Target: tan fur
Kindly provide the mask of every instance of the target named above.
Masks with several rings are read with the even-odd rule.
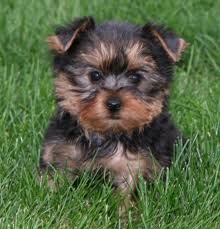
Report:
[[[153,118],[154,118],[161,113],[163,105],[162,102],[161,96],[159,96],[148,102],[143,101],[136,97],[132,94],[128,92],[122,96],[124,107],[121,112],[120,115],[121,119],[120,128],[124,129],[125,130],[131,130],[134,128],[140,127],[151,122]]]
[[[160,167],[159,165],[147,151],[145,154],[141,154],[137,151],[135,154],[128,151],[124,152],[123,148],[121,144],[118,144],[117,149],[113,156],[101,159],[98,163],[99,163],[105,168],[109,170],[113,173],[115,178],[115,182],[123,192],[127,192],[133,190],[134,190],[135,187],[137,183],[139,175],[143,175],[149,179],[150,180],[154,179],[156,174],[160,171]]]
[[[82,158],[81,151],[76,148],[76,146],[71,144],[59,142],[53,141],[55,142],[49,142],[44,146],[44,150],[43,159],[46,163],[53,165],[54,163],[58,163],[61,168],[78,169],[80,165],[80,160],[82,160]]]
[[[94,49],[89,52],[85,53],[81,53],[81,57],[85,60],[90,64],[94,66],[103,70],[106,69],[113,59],[116,57],[117,51],[114,46],[113,44],[106,44],[101,41],[100,41]]]
[[[101,91],[91,103],[87,105],[81,110],[80,115],[80,120],[85,129],[92,131],[104,132],[110,129],[117,131],[123,130],[130,131],[135,128],[141,127],[146,124],[151,122],[153,118],[157,116],[162,110],[162,102],[161,95],[156,98],[148,103],[139,99],[129,92],[119,92],[118,94],[114,93],[114,95],[119,97],[122,101],[123,107],[118,115],[120,119],[111,119],[110,115],[107,110],[105,106],[105,102],[111,96],[113,92]]]
[[[63,50],[63,52],[65,52],[70,48],[74,41],[78,36],[80,33],[84,32],[87,28],[88,27],[89,27],[91,22],[89,21],[91,20],[86,20],[85,22],[81,24],[79,28],[77,28],[75,32],[73,34],[70,40],[68,41]]]
[[[71,144],[59,142],[53,141],[55,142],[48,142],[44,147],[43,159],[45,163],[46,163],[50,166],[55,166],[59,168],[59,172],[64,175],[71,181],[73,181],[77,175],[76,171],[80,170],[81,162],[82,158],[81,151],[76,148],[76,146]],[[52,190],[56,189],[58,184],[54,179],[54,170],[48,169],[46,175],[47,173],[47,177],[48,185]],[[42,179],[43,181],[43,173],[40,173],[39,179],[41,183]]]
[[[154,69],[155,67],[155,63],[151,56],[143,56],[142,54],[143,48],[143,44],[139,42],[135,42],[137,43],[130,43],[125,51],[126,54],[129,62],[128,63],[128,69],[137,69],[143,67],[143,66],[148,67],[151,69]]]
[[[171,51],[164,40],[161,36],[157,31],[153,30],[152,32],[157,39],[158,39],[162,46],[169,56],[173,61],[174,62],[178,62],[180,60],[182,52],[187,48],[188,44],[181,38],[179,38],[179,47],[177,51],[176,53],[175,51],[175,53]]]
[[[53,36],[49,36],[47,39],[47,42],[51,50],[55,50],[59,53],[62,53],[64,51],[64,47],[59,38],[57,37],[59,36],[54,35]]]
[[[80,117],[80,121],[86,129],[91,131],[94,130],[100,132],[104,132],[110,128],[111,126],[115,126],[113,124],[113,122],[107,118],[109,115],[107,110],[105,106],[105,102],[107,98],[108,93],[104,91],[101,91],[96,97],[93,101],[86,105],[82,107],[81,106]]]
[[[54,145],[52,144],[46,144],[44,147],[44,149],[43,160],[49,164],[52,163],[53,159],[53,149]]]
[[[83,32],[88,28],[91,26],[91,22],[89,18],[86,19],[73,33],[71,37],[65,45],[63,44],[58,35],[49,36],[47,39],[48,44],[50,48],[51,49],[59,53],[64,53],[70,48],[74,41],[78,36],[79,34]]]
[[[71,144],[57,142],[52,142],[47,144],[44,148],[44,152],[43,157],[44,161],[52,165],[58,163],[60,169],[68,169],[69,172],[79,170],[79,171],[92,170],[102,168],[110,172],[114,180],[114,182],[122,193],[128,194],[135,189],[138,182],[139,175],[143,176],[149,180],[153,180],[158,175],[161,170],[161,167],[157,161],[153,157],[149,152],[141,152],[132,153],[128,151],[124,151],[123,146],[119,143],[116,151],[112,156],[99,159],[92,159],[87,161],[83,161],[83,156],[81,151]],[[49,184],[52,188],[56,186],[52,178],[52,174],[48,174],[49,176]],[[74,173],[69,173],[71,174],[66,174],[72,181]]]
[[[56,78],[54,83],[55,85],[55,91],[56,95],[59,99],[63,99],[60,101],[59,100],[59,105],[63,107],[63,109],[69,112],[74,115],[78,114],[79,110],[80,97],[80,93],[77,93],[73,91],[75,88],[69,81],[66,76],[65,73],[59,73],[59,74]]]
[[[57,96],[60,100],[59,105],[63,107],[63,109],[69,112],[74,115],[79,115],[80,121],[86,130],[92,131],[105,132],[110,129],[117,131],[123,130],[130,131],[135,128],[142,127],[143,125],[151,122],[153,118],[157,116],[162,110],[163,95],[167,93],[165,93],[160,95],[152,100],[153,101],[146,102],[136,97],[130,92],[121,92],[115,93],[108,91],[101,90],[94,99],[88,103],[81,103],[81,98],[79,93],[72,91],[74,87],[69,81],[64,73],[60,73],[57,77],[55,81],[55,91]],[[119,114],[119,119],[111,119],[110,115],[106,107],[105,103],[109,97],[113,96],[111,95],[118,96],[122,101],[123,107]]]
[[[104,71],[111,64],[112,60],[116,57],[118,50],[116,50],[114,44],[108,43],[103,43],[101,40],[98,45],[92,50],[86,53],[81,53],[80,56],[90,64]],[[127,47],[125,51],[128,61],[128,70],[137,69],[144,66],[144,67],[148,67],[150,69],[154,69],[156,65],[155,64],[154,60],[149,56],[145,56],[143,57],[142,53],[143,49],[143,45],[141,43],[137,42],[135,43],[130,43]]]

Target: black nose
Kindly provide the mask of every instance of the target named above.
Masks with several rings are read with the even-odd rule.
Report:
[[[120,110],[121,106],[121,102],[120,99],[116,98],[111,98],[107,100],[106,104],[109,110],[113,112]]]

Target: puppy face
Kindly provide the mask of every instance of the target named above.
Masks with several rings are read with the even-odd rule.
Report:
[[[136,128],[141,128],[143,125],[148,124],[157,116],[161,113],[168,94],[171,78],[173,65],[180,57],[181,52],[185,49],[186,44],[181,38],[177,38],[174,34],[154,25],[137,26],[126,23],[107,22],[96,27],[92,18],[88,17],[76,20],[73,24],[58,30],[56,35],[49,37],[48,41],[55,55],[54,60],[54,67],[56,75],[55,82],[55,87],[56,95],[59,105],[78,119],[84,128],[91,131],[101,132],[114,131],[131,131]]]

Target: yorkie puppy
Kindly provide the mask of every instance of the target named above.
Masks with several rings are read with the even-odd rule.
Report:
[[[168,100],[171,82],[175,63],[179,60],[187,45],[185,41],[166,28],[151,23],[141,26],[128,23],[121,23],[110,21],[96,25],[92,17],[83,17],[66,26],[57,29],[56,34],[47,38],[54,57],[54,69],[55,77],[54,81],[57,106],[57,110],[49,125],[44,141],[40,162],[40,171],[52,174],[51,168],[56,168],[61,171],[68,170],[70,178],[74,179],[75,171],[95,170],[102,168],[112,174],[114,186],[123,193],[129,195],[137,186],[139,174],[149,181],[153,180],[162,169],[171,165],[175,142],[181,135],[180,131],[174,125],[168,112]]]

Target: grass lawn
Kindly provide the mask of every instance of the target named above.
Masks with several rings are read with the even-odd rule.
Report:
[[[114,0],[110,1],[98,0],[91,1],[65,0],[61,1],[43,0],[39,1],[29,0],[1,0],[0,13],[0,159],[0,228],[131,228],[220,228],[220,52],[220,1],[206,0],[171,0],[167,1],[157,0],[138,0],[134,1],[124,0]],[[189,47],[177,69],[170,104],[174,119],[183,132],[190,140],[187,150],[179,144],[176,149],[177,155],[172,168],[168,172],[168,176],[165,183],[160,180],[156,181],[154,185],[147,185],[141,181],[137,206],[129,211],[124,219],[118,217],[117,212],[119,201],[113,197],[111,189],[108,184],[102,184],[98,178],[88,179],[90,175],[84,175],[77,186],[73,188],[65,179],[63,186],[56,192],[51,192],[44,184],[40,186],[36,180],[36,173],[43,134],[49,119],[55,108],[52,86],[52,72],[50,66],[50,58],[45,41],[46,37],[53,33],[53,25],[65,22],[77,16],[90,15],[95,17],[98,22],[109,19],[124,20],[142,24],[150,20],[164,23],[173,28],[190,43]],[[183,161],[185,157],[188,162],[187,167],[183,169]]]

